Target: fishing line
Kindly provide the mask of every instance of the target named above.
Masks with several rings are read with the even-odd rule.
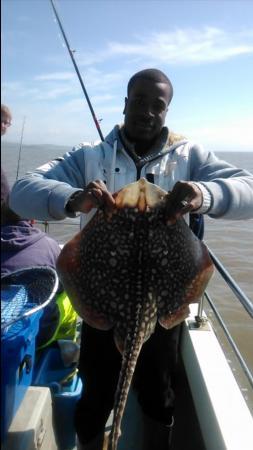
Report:
[[[94,121],[96,127],[100,137],[103,142],[104,138],[100,127],[99,122],[97,119],[91,103],[85,87],[81,76],[78,68],[73,54],[75,50],[71,50],[70,46],[65,33],[61,22],[54,3],[54,0],[49,0],[53,9],[54,13],[64,40],[73,64],[77,75],[87,102]]]
[[[19,149],[18,162],[17,166],[16,181],[17,181],[19,173],[19,170],[21,158],[22,147],[23,139],[24,129],[26,117],[23,118],[23,123],[21,133],[20,145]]]

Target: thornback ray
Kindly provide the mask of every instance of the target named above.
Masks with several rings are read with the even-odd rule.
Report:
[[[115,206],[110,209],[98,209],[95,215],[82,231],[64,246],[57,263],[57,271],[67,293],[75,309],[87,324],[102,331],[113,328],[115,344],[122,354],[122,364],[115,396],[113,421],[108,450],[116,450],[119,437],[121,423],[129,390],[139,354],[143,344],[154,331],[157,321],[167,329],[171,328],[182,322],[189,314],[189,304],[200,299],[213,272],[213,265],[206,246],[192,232],[182,217],[176,220],[168,220],[168,199],[170,194],[142,178],[138,181],[130,184],[114,194]]]

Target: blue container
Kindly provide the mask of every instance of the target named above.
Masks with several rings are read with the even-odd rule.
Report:
[[[51,383],[57,382],[57,383],[61,384],[63,380],[67,377],[72,373],[74,368],[72,365],[69,367],[64,367],[59,348],[55,347],[50,348],[50,347],[41,351],[38,359],[35,366],[33,378],[32,385],[37,386],[44,386],[51,387]]]
[[[74,412],[76,403],[81,396],[82,388],[82,382],[80,378],[76,373],[74,364],[66,369],[61,358],[60,350],[57,348],[48,348],[41,353],[40,358],[36,366],[32,385],[38,386],[45,386],[50,387],[52,396],[53,416],[55,435],[56,440],[59,450],[69,450],[75,448],[76,435],[74,427]]]
[[[76,375],[73,379],[70,385],[58,390],[58,393],[54,386],[54,390],[52,395],[53,413],[53,417],[56,441],[59,449],[62,450],[69,450],[74,448],[76,444],[76,434],[74,426],[74,417],[75,407],[77,402],[81,396],[82,390],[82,382],[80,378]]]
[[[41,316],[42,312],[38,312],[28,317],[18,321],[5,330],[1,336],[1,372],[2,376],[1,385],[1,409],[2,413],[1,424],[1,442],[5,437],[7,432],[13,418],[26,392],[27,388],[31,385],[35,358],[35,339],[39,329],[39,320]]]

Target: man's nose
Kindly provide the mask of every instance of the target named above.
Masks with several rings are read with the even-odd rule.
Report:
[[[147,107],[146,112],[146,116],[148,117],[152,117],[153,119],[154,115],[154,112],[152,108],[153,107]]]

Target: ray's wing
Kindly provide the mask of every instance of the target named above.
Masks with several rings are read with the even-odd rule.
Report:
[[[99,264],[99,248],[96,242],[96,230],[101,228],[101,211],[98,211],[86,227],[64,246],[58,259],[57,264],[57,272],[72,303],[74,308],[81,317],[91,326],[103,330],[107,330],[113,327],[113,323],[110,313],[106,312],[106,302],[103,304],[96,291],[96,287],[99,279],[94,273],[96,270],[96,265]],[[94,301],[94,296],[98,297]]]
[[[213,265],[207,249],[204,243],[199,240],[192,232],[183,219],[179,219],[174,225],[170,226],[166,225],[161,230],[160,239],[160,250],[158,258],[159,263],[156,278],[160,282],[156,286],[156,291],[158,310],[158,316],[160,324],[166,328],[171,328],[184,320],[189,314],[188,304],[199,301],[213,272]]]

